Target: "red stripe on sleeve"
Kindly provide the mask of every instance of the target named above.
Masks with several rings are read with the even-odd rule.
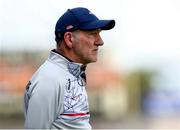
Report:
[[[64,113],[60,115],[69,116],[81,116],[88,115],[90,113],[88,112],[86,113]]]

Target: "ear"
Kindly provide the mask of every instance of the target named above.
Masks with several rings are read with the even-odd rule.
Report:
[[[64,36],[64,40],[67,47],[70,49],[72,48],[72,43],[73,45],[72,40],[72,33],[70,32],[65,32]]]

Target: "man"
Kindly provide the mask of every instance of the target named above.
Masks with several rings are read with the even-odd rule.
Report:
[[[98,47],[103,45],[103,42],[100,36],[100,31],[112,29],[115,25],[115,20],[100,20],[86,8],[78,7],[79,8],[68,9],[59,19],[56,24],[55,30],[56,42],[57,42],[56,49],[52,50],[47,60],[40,67],[35,73],[29,82],[26,88],[24,99],[25,103],[25,128],[48,129],[91,129],[91,125],[89,124],[89,120],[90,116],[87,96],[85,88],[86,82],[85,68],[88,63],[95,62],[97,61]]]

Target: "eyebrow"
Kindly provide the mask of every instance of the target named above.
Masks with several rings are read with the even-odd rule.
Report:
[[[99,29],[94,29],[96,30],[83,30],[81,31],[93,32],[101,32],[103,30]]]

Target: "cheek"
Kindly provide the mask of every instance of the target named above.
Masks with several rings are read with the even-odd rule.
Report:
[[[83,43],[82,41],[81,47],[82,51],[86,52],[90,52],[94,49],[94,45],[92,41],[84,41]]]
[[[76,41],[75,46],[77,52],[78,50],[80,54],[81,53],[84,55],[91,55],[92,51],[95,47],[94,46],[94,42],[92,40],[84,38],[80,38],[82,39],[78,39],[78,42],[76,38]]]
[[[85,46],[88,51],[88,49],[91,50],[95,48],[94,42],[93,41],[89,41],[85,43]]]

